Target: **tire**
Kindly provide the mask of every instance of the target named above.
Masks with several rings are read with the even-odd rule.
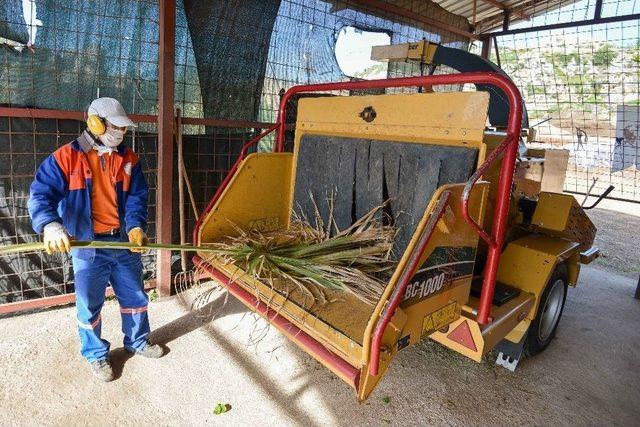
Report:
[[[557,265],[545,287],[540,299],[536,315],[528,331],[524,347],[525,355],[532,356],[541,352],[547,347],[555,336],[557,327],[561,318],[566,298],[568,282],[568,274],[566,265],[563,263]]]

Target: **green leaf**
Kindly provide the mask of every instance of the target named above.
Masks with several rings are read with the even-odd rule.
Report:
[[[231,407],[227,404],[220,403],[216,404],[213,410],[213,412],[215,415],[219,415],[225,413],[229,411]]]

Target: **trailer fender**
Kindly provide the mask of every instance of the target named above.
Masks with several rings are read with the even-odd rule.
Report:
[[[569,275],[569,285],[575,286],[579,271],[579,243],[569,241],[546,235],[529,235],[513,241],[509,243],[501,256],[497,278],[499,282],[512,286],[535,295],[535,300],[527,316],[506,338],[513,342],[518,342],[526,332],[530,323],[534,318],[537,311],[539,299],[542,294],[549,279],[557,264],[565,261]]]

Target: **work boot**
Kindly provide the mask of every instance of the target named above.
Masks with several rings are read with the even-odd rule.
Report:
[[[143,356],[143,357],[155,359],[160,358],[165,354],[164,348],[159,345],[155,344],[151,344],[150,342],[147,342],[146,346],[140,350],[127,349],[128,352]]]
[[[90,362],[91,369],[94,376],[98,379],[104,382],[109,382],[113,380],[114,376],[112,368],[109,359],[101,359],[99,360],[95,360]]]

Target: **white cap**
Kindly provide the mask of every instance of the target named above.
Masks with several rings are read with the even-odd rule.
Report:
[[[92,101],[87,112],[88,115],[96,115],[105,119],[112,124],[119,127],[131,126],[135,126],[134,122],[130,119],[128,117],[124,109],[118,100],[108,97],[101,97]]]

